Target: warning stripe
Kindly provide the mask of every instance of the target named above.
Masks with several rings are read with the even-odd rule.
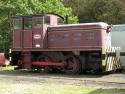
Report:
[[[113,53],[117,54],[116,51],[120,51],[120,47],[108,47],[106,48],[102,48],[102,54],[105,54],[105,58],[102,58],[102,66],[105,66],[105,69],[102,70],[107,71],[111,71],[121,68],[121,64],[119,56],[115,55],[111,55],[108,53]]]

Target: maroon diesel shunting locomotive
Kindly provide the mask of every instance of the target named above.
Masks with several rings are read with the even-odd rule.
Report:
[[[81,72],[82,71],[99,71],[101,72],[115,70],[119,68],[120,68],[120,64],[119,59],[114,56],[108,56],[114,60],[108,60],[107,49],[108,47],[112,48],[111,45],[110,27],[108,24],[102,22],[96,23],[71,24],[63,24],[63,17],[60,16],[56,14],[51,14],[47,13],[49,14],[34,15],[24,16],[19,16],[13,17],[13,39],[12,58],[12,62],[13,64],[17,64],[20,68],[31,69],[42,69],[40,68],[46,69],[48,68],[52,69],[57,68],[69,74],[76,74]]]

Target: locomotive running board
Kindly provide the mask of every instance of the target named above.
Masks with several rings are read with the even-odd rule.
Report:
[[[40,61],[36,62],[32,62],[32,65],[37,66],[50,66],[63,67],[66,65],[66,62],[52,62],[48,61],[44,62],[38,62]]]

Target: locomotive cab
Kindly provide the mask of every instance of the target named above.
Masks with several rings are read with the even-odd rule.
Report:
[[[35,15],[23,16],[19,16],[13,17],[13,49],[19,50],[20,49],[25,48],[23,49],[32,48],[44,48],[45,39],[44,38],[46,35],[47,27],[51,25],[52,26],[58,25],[59,24],[63,24],[63,17],[60,16],[56,14],[43,14],[39,15]]]

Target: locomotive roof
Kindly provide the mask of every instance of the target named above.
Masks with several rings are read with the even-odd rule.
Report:
[[[53,27],[63,27],[76,26],[84,26],[82,25],[87,26],[91,26],[92,25],[99,26],[101,28],[106,28],[107,29],[108,24],[103,22],[97,22],[93,23],[86,23],[74,24],[69,24],[59,25],[53,26],[49,26],[50,28]]]
[[[42,13],[40,14],[36,14],[24,15],[19,15],[12,17],[15,18],[21,18],[19,17],[24,18],[36,16],[41,16],[50,15],[54,15],[59,17],[63,19],[64,19],[62,16],[55,13]]]

